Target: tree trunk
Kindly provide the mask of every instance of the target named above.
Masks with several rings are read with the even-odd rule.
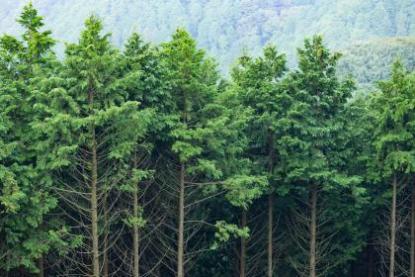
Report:
[[[395,244],[396,236],[396,214],[397,184],[397,180],[396,173],[393,177],[392,188],[392,202],[391,207],[390,238],[390,244],[389,248],[390,252],[390,260],[389,273],[389,277],[394,277],[395,269],[395,258],[396,242]]]
[[[97,195],[97,163],[96,142],[94,137],[93,141],[92,154],[92,168],[91,191],[91,214],[92,236],[92,241],[93,263],[93,277],[99,277],[100,273],[99,256],[99,249],[98,226]],[[94,136],[95,138],[95,133]]]
[[[317,186],[313,185],[311,189],[311,212],[310,233],[310,250],[309,257],[310,277],[316,277],[316,247],[317,225],[316,219],[317,213]]]
[[[410,277],[415,277],[415,182],[412,189],[411,218],[411,245],[410,260],[411,258],[410,265]]]
[[[133,249],[134,253],[133,258],[134,256],[133,276],[135,277],[139,277],[139,257],[140,259],[139,252],[139,242],[140,244],[139,237],[139,226],[136,225],[138,224],[134,224],[133,231]],[[133,197],[133,210],[134,218],[138,218],[139,214],[138,207],[138,186],[137,184]]]
[[[245,237],[241,237],[240,252],[240,277],[245,277],[246,275],[246,239]],[[245,210],[242,211],[241,228],[245,228],[247,225],[247,214]]]
[[[268,277],[272,277],[273,275],[273,213],[274,197],[272,191],[271,193],[268,197],[268,245],[267,254],[268,252],[267,275]]]
[[[90,200],[91,208],[91,224],[92,234],[91,232],[92,240],[92,275],[95,277],[100,277],[99,249],[98,220],[98,208],[97,189],[98,173],[97,150],[97,146],[95,130],[95,126],[91,125],[91,154],[92,152],[91,161],[91,183],[90,187],[91,191],[91,196]],[[89,102],[91,113],[93,112],[93,103],[94,99],[93,90],[89,90]]]
[[[177,261],[177,277],[184,277],[184,209],[185,187],[185,165],[182,163],[180,167],[180,175],[179,202],[179,210],[178,233],[178,240]]]

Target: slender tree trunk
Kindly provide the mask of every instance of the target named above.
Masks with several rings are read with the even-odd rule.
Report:
[[[397,180],[396,173],[393,177],[392,188],[392,198],[390,222],[390,244],[389,248],[390,252],[390,260],[389,273],[389,277],[394,277],[395,273],[395,258],[396,242],[395,244],[396,236],[396,214],[397,184]]]
[[[92,234],[91,232],[92,240],[92,252],[93,256],[92,267],[92,275],[95,277],[100,277],[99,247],[98,222],[98,206],[97,191],[98,171],[97,150],[97,146],[95,130],[95,126],[91,125],[91,143],[92,141],[91,150],[92,155],[91,158],[91,185],[90,183],[91,195],[90,201],[91,207],[91,224]],[[93,110],[93,100],[94,102],[93,90],[89,90],[89,104],[92,113]]]
[[[180,182],[179,187],[180,185],[179,192],[179,211],[178,232],[178,239],[177,262],[177,277],[184,277],[184,209],[185,187],[185,165],[182,163],[180,167]]]
[[[246,239],[245,237],[241,237],[240,248],[240,277],[245,277],[246,275]],[[247,215],[246,210],[243,210],[242,212],[241,227],[244,228],[247,226]]]
[[[135,277],[139,277],[139,257],[140,259],[139,252],[139,242],[140,244],[139,237],[139,228],[140,227],[135,224],[134,223],[133,232],[133,249],[134,253],[133,258],[134,256],[133,276]],[[137,184],[133,197],[133,213],[135,218],[138,218],[139,214],[138,207],[138,186]]]
[[[94,137],[93,141],[92,154],[92,168],[91,191],[91,214],[92,236],[92,241],[93,263],[93,277],[99,277],[100,273],[99,254],[99,249],[98,226],[98,220],[97,201],[98,203],[97,196],[97,159],[96,142]],[[94,136],[95,138],[95,133]]]
[[[313,185],[311,189],[311,212],[310,233],[310,250],[309,257],[310,277],[316,277],[316,247],[317,225],[317,221],[316,223],[317,217],[317,186]]]
[[[273,275],[273,214],[274,196],[272,192],[271,193],[268,197],[268,247],[267,252],[268,256],[267,271],[267,275],[268,277],[272,277]]]
[[[415,277],[415,181],[412,189],[411,218],[411,245],[410,260],[411,258],[410,265],[410,277]]]
[[[38,262],[39,272],[38,276],[40,277],[44,277],[44,262],[43,255],[39,260]]]

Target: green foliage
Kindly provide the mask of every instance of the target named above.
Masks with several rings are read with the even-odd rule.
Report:
[[[248,238],[249,236],[249,230],[247,227],[243,228],[239,228],[238,226],[234,224],[230,224],[223,221],[218,221],[215,225],[215,226],[217,230],[215,234],[215,238],[216,240],[214,243],[211,247],[212,250],[215,250],[222,244],[229,241],[231,237],[235,237]]]
[[[139,228],[141,228],[145,226],[147,221],[143,218],[143,214],[141,209],[139,212],[139,216],[138,217],[132,216],[130,216],[123,220],[123,221],[127,226],[131,228],[135,226]]]
[[[96,177],[106,181],[99,185],[99,202],[113,191],[136,192],[136,182],[148,177],[150,173],[135,168],[130,163],[138,147],[147,133],[147,127],[151,122],[154,112],[150,109],[141,109],[138,101],[129,95],[131,88],[128,81],[129,77],[125,69],[125,57],[118,51],[111,47],[107,35],[102,35],[102,23],[97,17],[91,17],[86,22],[78,44],[67,45],[66,57],[58,72],[41,80],[36,96],[37,102],[34,106],[38,113],[32,123],[36,140],[39,167],[48,172],[45,179],[58,190],[71,191],[82,194],[85,186],[89,187],[89,180],[94,177],[91,171],[90,155],[84,155],[92,152],[94,146],[99,164],[105,164],[99,167]],[[128,216],[121,218],[128,227],[145,225],[141,216]],[[83,230],[78,228],[71,236],[80,237],[87,242],[90,238]],[[83,203],[69,202],[70,207],[87,209]],[[77,170],[77,168],[84,168],[89,170]]]
[[[249,119],[249,125],[246,130],[248,133],[250,148],[249,152],[252,159],[256,162],[258,167],[255,171],[262,174],[269,175],[269,183],[276,179],[282,179],[274,174],[281,165],[278,152],[279,138],[283,136],[284,123],[286,112],[289,108],[291,101],[290,97],[282,87],[280,83],[282,77],[286,69],[286,64],[285,55],[279,54],[274,46],[269,46],[264,49],[263,57],[253,58],[248,56],[244,56],[239,59],[239,64],[234,68],[232,76],[234,84],[230,88],[244,107],[254,110]]]
[[[0,268],[8,270],[22,265],[31,270],[36,271],[34,261],[52,249],[60,248],[63,242],[61,239],[65,236],[67,232],[56,232],[62,228],[62,222],[55,220],[46,220],[47,215],[57,207],[57,200],[51,193],[49,184],[44,182],[45,171],[38,167],[36,162],[38,153],[33,140],[35,132],[31,127],[32,119],[37,115],[32,105],[35,94],[37,79],[49,74],[49,65],[55,60],[50,50],[54,43],[49,31],[41,32],[39,28],[43,26],[43,20],[32,6],[27,5],[18,21],[25,31],[22,40],[6,35],[0,37],[0,85],[1,89],[0,102],[1,111],[0,130],[0,192],[0,238],[3,242],[0,248],[0,254],[3,258]]]
[[[363,245],[363,234],[354,228],[360,218],[365,201],[364,189],[360,188],[362,179],[353,172],[346,170],[348,162],[354,157],[348,150],[348,144],[352,143],[355,138],[353,133],[344,132],[344,130],[351,127],[347,117],[348,111],[348,101],[354,88],[353,83],[349,80],[339,80],[336,73],[336,66],[341,54],[331,52],[325,47],[320,36],[316,36],[311,39],[305,40],[304,48],[298,50],[299,56],[299,69],[292,73],[287,79],[289,92],[296,99],[286,117],[289,124],[288,135],[284,139],[287,143],[282,153],[287,164],[285,168],[287,181],[296,186],[295,190],[307,197],[309,192],[318,190],[318,202],[326,203],[317,222],[331,222],[326,228],[323,223],[317,223],[319,227],[319,236],[323,241],[326,236],[334,236],[338,232],[349,239],[338,239],[323,250],[330,254],[318,260],[319,271],[324,272],[345,264],[350,261]],[[360,208],[347,206],[350,202],[359,203]],[[344,207],[342,201],[345,197],[349,198]],[[346,225],[342,222],[346,215],[348,219]],[[307,261],[300,258],[300,262],[292,262],[296,264]]]
[[[336,64],[340,56],[337,52],[333,54],[323,45],[321,37],[317,36],[305,41],[304,49],[299,49],[299,69],[290,76],[290,89],[298,101],[293,105],[292,110],[288,112],[288,117],[291,122],[291,141],[286,152],[289,156],[288,178],[300,181],[305,180],[309,183],[329,184],[336,181],[341,173],[336,169],[342,158],[338,156],[340,151],[338,141],[344,139],[340,136],[346,135],[341,132],[345,122],[341,117],[347,101],[350,97],[354,85],[349,81],[339,81],[336,75]]]
[[[43,31],[44,21],[32,4],[27,4],[18,20],[23,30],[21,39],[8,35],[0,36],[0,274],[25,275],[39,272],[38,263],[46,264],[46,275],[81,275],[90,272],[92,231],[91,224],[95,215],[99,262],[113,274],[130,274],[132,270],[132,241],[139,252],[140,274],[173,275],[176,262],[179,224],[183,231],[186,274],[193,276],[233,276],[239,257],[233,252],[240,247],[239,239],[246,245],[247,268],[262,275],[268,238],[264,230],[276,230],[274,238],[278,256],[275,274],[283,276],[307,273],[311,232],[310,200],[315,199],[317,259],[317,272],[323,276],[351,276],[359,263],[368,268],[369,261],[361,258],[371,254],[387,225],[379,219],[391,194],[389,184],[392,176],[398,177],[402,199],[398,198],[403,227],[409,215],[408,180],[412,180],[415,167],[414,135],[415,79],[409,56],[404,62],[408,67],[396,61],[389,79],[377,83],[378,90],[371,95],[355,93],[355,84],[343,70],[359,74],[363,67],[355,68],[349,64],[366,63],[368,58],[380,63],[395,57],[398,52],[407,57],[411,45],[360,46],[354,50],[364,58],[339,64],[341,54],[328,50],[320,35],[307,39],[298,51],[298,68],[288,71],[292,54],[282,54],[273,46],[266,46],[260,56],[256,48],[239,58],[232,69],[229,80],[222,80],[216,62],[200,49],[190,33],[177,28],[170,41],[156,45],[148,44],[138,32],[131,35],[122,50],[115,48],[97,15],[88,18],[77,42],[67,44],[63,60],[57,59],[52,50],[55,43],[50,31]],[[242,41],[252,45],[261,45],[279,32],[288,33],[280,38],[282,49],[295,44],[299,25],[315,28],[313,17],[317,14],[322,22],[332,22],[325,11],[341,8],[352,12],[357,7],[373,11],[373,18],[390,20],[373,28],[390,36],[404,25],[408,28],[398,33],[411,33],[412,24],[391,22],[414,4],[404,1],[395,4],[389,1],[341,2],[334,5],[309,1],[278,1],[281,18],[293,7],[301,8],[285,25],[265,20],[263,34],[252,33],[248,39],[241,39],[236,29],[257,17],[250,18],[240,24],[206,23],[205,15],[224,13],[223,20],[235,21],[243,11],[268,8],[276,3],[238,2],[188,1],[179,5],[175,2],[161,14],[177,15],[180,7],[188,9],[200,27],[190,29],[211,52],[224,54],[225,63],[238,52]],[[401,227],[397,250],[404,271],[410,237],[409,228]],[[359,28],[350,34],[355,39],[368,32],[359,13],[351,13],[350,18],[360,23]],[[361,82],[387,77],[386,71],[370,70]],[[108,18],[109,23],[128,22],[128,10],[126,16],[118,19]],[[330,30],[322,30],[336,46]],[[382,60],[377,58],[384,47],[388,49]],[[226,36],[210,31],[221,28]],[[383,261],[382,250],[374,260]],[[266,215],[274,216],[272,225]],[[300,15],[306,17],[294,25]],[[215,34],[215,43],[208,38]]]
[[[412,54],[415,49],[415,40],[411,37],[399,37],[393,38],[374,39],[354,44],[348,47],[343,51],[344,57],[339,63],[338,69],[339,75],[343,76],[352,75],[362,87],[368,87],[372,90],[374,90],[374,82],[388,79],[391,75],[390,65],[398,59],[402,61],[408,69],[412,71],[415,67],[415,61]]]
[[[261,196],[265,192],[268,187],[268,183],[266,178],[262,176],[248,176],[244,175],[242,176],[235,176],[227,179],[225,183],[225,188],[229,191],[226,196],[232,205],[240,207],[244,209],[248,209],[249,205],[251,205],[253,201]]]
[[[229,0],[225,2],[216,0],[162,1],[158,0],[134,1],[108,1],[92,0],[88,1],[74,0],[69,3],[57,4],[53,0],[33,1],[47,19],[47,26],[52,29],[58,41],[76,41],[83,22],[92,12],[106,19],[106,28],[113,34],[112,41],[119,47],[130,37],[132,31],[138,31],[147,39],[155,43],[168,40],[169,35],[178,27],[183,27],[189,30],[203,48],[207,49],[209,53],[219,59],[222,70],[226,72],[245,48],[255,55],[259,55],[263,46],[272,43],[278,42],[281,50],[287,53],[290,66],[297,62],[295,49],[300,46],[305,37],[318,33],[324,36],[329,46],[338,49],[345,49],[369,38],[379,38],[379,47],[384,44],[384,38],[415,35],[414,4],[412,0],[354,0],[339,0],[334,6],[331,0],[314,1],[310,0],[263,0],[247,1]],[[15,19],[26,2],[6,0],[2,2],[3,8],[0,12],[0,31],[15,34],[21,30],[15,26]],[[364,76],[369,76],[386,68],[389,59],[381,59],[368,63],[379,65]],[[58,52],[62,52],[64,44],[59,44]],[[358,61],[358,72],[363,71]],[[356,74],[357,79],[361,74]]]
[[[39,29],[44,26],[43,17],[39,16],[37,10],[33,6],[30,1],[29,4],[24,7],[22,12],[20,18],[17,20],[25,30],[25,33],[23,34],[23,38],[26,43],[27,51],[26,55],[29,62],[41,61],[42,56],[56,43],[51,37],[51,31],[49,30],[41,32]]]
[[[394,173],[398,172],[407,174],[413,172],[414,168],[413,135],[413,130],[414,88],[414,77],[406,71],[400,62],[396,62],[393,67],[391,80],[379,82],[380,93],[373,96],[373,103],[377,118],[377,128],[374,142],[376,147],[378,158],[381,163],[385,175],[390,176]]]

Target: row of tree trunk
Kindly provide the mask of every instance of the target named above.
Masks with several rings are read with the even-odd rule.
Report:
[[[317,215],[318,187],[316,186],[311,186],[310,193],[310,223],[309,230],[310,234],[309,251],[309,276],[314,277],[318,276],[317,267]],[[390,218],[389,256],[389,277],[394,277],[396,269],[396,254],[397,210],[397,204],[398,184],[397,177],[395,174],[392,181],[392,196]],[[268,232],[267,247],[267,277],[274,277],[273,268],[274,263],[273,258],[273,252],[274,248],[273,241],[273,219],[274,197],[271,193],[268,197],[268,224],[267,228]],[[409,277],[415,277],[415,182],[412,189],[411,204],[411,226],[410,267]],[[247,241],[245,238],[241,238],[240,249],[240,277],[246,277],[246,255]],[[246,210],[242,212],[241,226],[242,228],[247,227],[247,215]],[[372,266],[368,270],[368,276],[370,277],[374,276],[373,265],[373,252],[369,259]]]
[[[108,243],[108,233],[104,239],[104,251],[100,251],[99,247],[98,196],[98,192],[97,188],[98,178],[97,144],[95,136],[95,129],[93,125],[91,128],[91,154],[90,205],[91,230],[92,252],[92,271],[94,277],[105,276],[109,276],[107,251]],[[185,203],[185,164],[180,164],[179,184],[178,219],[177,250],[177,277],[185,277],[184,259],[185,251],[184,241]],[[309,276],[314,277],[318,276],[317,267],[317,218],[318,186],[314,185],[310,187],[310,223],[309,230],[310,234],[309,249]],[[394,174],[392,182],[392,195],[390,219],[389,262],[389,277],[395,277],[396,234],[397,230],[396,222],[397,206],[398,183],[397,176]],[[267,277],[274,277],[274,249],[273,240],[274,224],[273,220],[274,214],[274,196],[271,192],[268,197],[267,257]],[[411,221],[410,277],[415,277],[415,182],[412,190]],[[133,226],[133,277],[140,277],[140,231],[138,226]],[[247,238],[241,238],[240,247],[240,277],[246,277],[246,251]],[[139,217],[139,198],[137,189],[133,196],[133,213],[134,217]],[[243,228],[247,226],[247,211],[242,211],[241,226]],[[43,264],[42,259],[39,262],[39,276],[44,276]],[[91,91],[90,96],[90,104],[93,105],[93,94]],[[269,167],[271,173],[274,167],[271,161]],[[270,152],[270,160],[274,159],[272,149]],[[103,257],[102,260],[104,264],[100,264],[100,253]]]

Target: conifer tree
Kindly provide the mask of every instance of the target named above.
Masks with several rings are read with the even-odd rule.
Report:
[[[62,185],[57,189],[62,197],[64,209],[68,209],[67,214],[75,213],[77,217],[69,216],[70,223],[81,227],[78,234],[83,236],[85,251],[91,255],[78,257],[79,268],[67,268],[67,273],[83,271],[94,276],[108,275],[110,271],[108,257],[111,237],[109,232],[112,222],[117,221],[117,214],[112,209],[119,196],[119,191],[124,183],[132,183],[127,178],[128,171],[125,162],[132,153],[140,139],[145,133],[151,113],[147,110],[138,110],[138,101],[128,101],[123,77],[121,54],[110,46],[107,34],[102,36],[102,22],[95,17],[90,17],[86,22],[78,44],[70,44],[67,48],[64,66],[58,76],[52,76],[44,81],[44,86],[39,98],[38,108],[44,115],[35,125],[41,133],[41,137],[46,138],[39,147],[51,149],[48,156],[41,156],[45,167],[59,175]],[[132,180],[137,180],[138,173],[131,175]]]
[[[321,36],[316,36],[311,39],[305,39],[304,48],[298,50],[299,58],[299,69],[291,74],[290,89],[297,101],[290,112],[292,142],[286,149],[290,156],[288,165],[286,169],[287,179],[296,184],[300,190],[309,194],[309,206],[310,212],[308,225],[309,237],[308,256],[308,265],[305,270],[310,277],[314,277],[319,274],[319,270],[323,265],[319,258],[322,254],[319,248],[319,220],[318,216],[319,204],[324,192],[334,191],[338,188],[355,185],[359,180],[353,176],[348,176],[339,166],[343,159],[339,143],[344,133],[342,133],[344,121],[340,119],[353,88],[353,84],[348,81],[343,82],[339,81],[336,75],[336,64],[341,54],[331,52],[324,46]]]
[[[185,258],[185,224],[186,184],[189,183],[187,173],[190,168],[198,169],[194,164],[195,159],[200,166],[208,166],[215,169],[214,164],[208,161],[197,161],[197,157],[202,153],[203,149],[198,142],[205,139],[203,132],[209,131],[202,125],[206,119],[201,117],[206,111],[206,106],[213,101],[216,92],[215,88],[217,77],[215,70],[211,61],[206,60],[204,52],[197,49],[194,41],[185,30],[177,30],[173,36],[172,41],[163,45],[163,50],[165,57],[166,66],[170,71],[173,82],[172,87],[172,93],[177,113],[177,124],[172,132],[172,136],[176,138],[172,146],[172,150],[176,154],[179,167],[178,208],[177,223],[177,277],[183,277],[185,274],[184,270]]]
[[[29,2],[24,8],[18,20],[23,29],[24,33],[21,40],[8,35],[3,35],[0,39],[0,104],[2,112],[1,121],[1,153],[0,187],[1,191],[0,202],[0,241],[5,242],[0,245],[0,254],[2,262],[0,268],[8,270],[19,267],[25,268],[29,271],[39,271],[41,277],[43,265],[42,256],[53,249],[64,247],[65,243],[61,239],[66,233],[66,229],[57,221],[46,217],[56,206],[57,199],[51,194],[49,183],[45,182],[48,175],[48,171],[43,171],[36,163],[37,157],[36,140],[31,125],[36,112],[33,108],[37,82],[43,76],[47,76],[54,61],[54,55],[51,48],[54,44],[50,31],[41,31],[43,25],[43,19]]]
[[[154,171],[155,163],[153,160],[156,145],[162,138],[165,131],[167,121],[166,118],[172,105],[171,97],[168,91],[169,86],[166,69],[161,65],[161,61],[158,50],[149,44],[144,42],[139,34],[133,33],[125,45],[124,53],[126,74],[122,81],[127,92],[129,100],[140,102],[140,109],[152,109],[152,116],[146,133],[137,144],[129,163],[137,177],[129,190],[132,204],[132,214],[129,221],[132,225],[133,241],[133,260],[132,275],[136,277],[140,276],[140,258],[143,254],[140,248],[142,243],[141,238],[145,230],[143,225],[148,223],[150,233],[155,228],[157,228],[156,223],[148,222],[150,219],[142,218],[144,211],[142,206],[150,204],[140,201],[146,197],[142,193],[150,185],[149,181],[154,179]]]
[[[52,39],[50,30],[40,31],[40,30],[44,25],[43,18],[38,15],[38,11],[34,7],[30,1],[29,4],[24,7],[21,15],[19,19],[17,20],[24,29],[25,31],[23,35],[23,38],[26,43],[25,48],[25,54],[26,62],[30,64],[35,64],[44,61],[44,55],[50,53],[51,48],[55,43],[54,39]]]
[[[415,164],[414,139],[415,75],[398,62],[394,65],[390,79],[378,83],[378,91],[363,97],[353,94],[354,82],[339,77],[336,70],[340,55],[326,48],[320,35],[304,41],[304,47],[298,50],[298,68],[287,74],[285,56],[269,45],[258,58],[243,54],[231,72],[230,81],[221,80],[215,61],[209,58],[186,31],[178,29],[169,42],[158,45],[147,44],[138,33],[133,33],[121,52],[112,46],[100,20],[93,15],[88,19],[78,41],[67,45],[64,58],[58,60],[52,49],[56,43],[35,8],[29,2],[16,22],[22,27],[22,37],[0,36],[0,276],[7,276],[135,276],[295,276],[358,276],[363,275],[415,276]]]
[[[413,136],[414,132],[413,126],[414,116],[413,109],[414,97],[414,79],[413,75],[407,73],[402,64],[396,62],[393,67],[392,76],[390,80],[384,81],[379,84],[381,92],[374,96],[373,103],[376,119],[376,126],[374,142],[376,147],[377,155],[382,176],[386,182],[391,184],[391,188],[389,244],[388,248],[389,254],[389,277],[397,275],[396,255],[397,249],[397,233],[399,229],[397,223],[397,217],[398,197],[400,188],[403,184],[412,182],[411,178],[415,168]],[[410,262],[413,270],[413,261]]]
[[[234,85],[232,88],[236,91],[240,100],[243,105],[252,109],[253,111],[248,130],[248,134],[250,141],[249,155],[251,160],[257,165],[256,171],[260,174],[266,175],[270,186],[270,191],[268,195],[268,219],[267,242],[267,276],[272,277],[274,264],[274,240],[273,235],[274,231],[274,195],[277,189],[282,190],[282,184],[276,184],[276,180],[282,180],[281,176],[277,172],[281,162],[279,158],[277,146],[283,134],[284,114],[289,108],[290,98],[285,92],[280,84],[281,78],[286,69],[285,64],[285,56],[278,53],[275,47],[269,46],[264,49],[263,56],[259,57],[255,59],[248,56],[244,56],[239,59],[239,63],[234,69],[232,74]]]
[[[175,102],[176,122],[170,134],[172,141],[172,150],[175,155],[178,166],[178,179],[177,252],[177,276],[183,277],[185,273],[184,265],[186,261],[186,217],[186,207],[191,207],[192,203],[186,201],[186,187],[196,187],[200,188],[212,185],[211,191],[226,190],[229,201],[237,206],[245,206],[260,193],[262,189],[256,188],[253,184],[258,183],[264,186],[264,181],[260,179],[256,181],[247,171],[242,171],[244,162],[237,164],[235,159],[241,151],[240,144],[236,139],[239,133],[240,124],[244,124],[243,117],[235,120],[235,116],[220,103],[217,86],[218,80],[214,62],[206,58],[204,52],[196,48],[195,42],[186,31],[178,29],[171,41],[163,45],[163,56],[172,80],[171,87],[172,97]],[[224,225],[219,221],[219,228]],[[200,203],[203,199],[199,199],[196,203]],[[215,186],[222,183],[222,187]]]

